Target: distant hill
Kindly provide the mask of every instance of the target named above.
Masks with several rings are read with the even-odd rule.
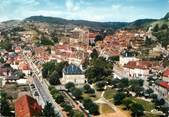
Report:
[[[67,25],[65,24],[70,24],[85,26],[96,28],[112,28],[117,29],[128,25],[128,23],[126,22],[97,22],[93,21],[81,20],[69,20],[61,18],[53,17],[37,16],[32,16],[30,17],[25,19],[25,21],[32,21],[41,22],[45,22],[55,24],[62,24]]]
[[[128,27],[131,28],[129,27],[134,28],[139,28],[147,26],[151,23],[155,22],[156,21],[158,20],[156,19],[140,19],[138,20],[137,20],[133,22],[129,23]]]
[[[163,19],[169,19],[169,11],[164,17]]]
[[[43,22],[55,24],[64,24],[64,25],[68,24],[72,24],[80,26],[86,26],[94,28],[108,28],[117,29],[125,27],[132,28],[141,27],[151,23],[158,20],[154,19],[143,19],[137,20],[133,22],[106,22],[97,22],[93,21],[81,20],[69,20],[61,18],[53,17],[37,16],[32,16],[30,17],[25,19],[24,21],[28,21]]]

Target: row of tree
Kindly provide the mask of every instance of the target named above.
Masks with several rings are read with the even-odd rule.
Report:
[[[92,88],[91,87],[91,86],[87,84],[85,85],[84,86],[82,89],[78,88],[75,87],[74,83],[70,82],[66,84],[65,86],[66,90],[67,88],[69,92],[71,92],[72,95],[75,96],[76,99],[81,101],[83,104],[85,108],[86,109],[88,110],[90,114],[95,115],[99,114],[99,109],[98,105],[93,102],[92,100],[88,99],[83,99],[82,96],[83,93],[87,93],[93,95],[95,94],[95,90]]]
[[[64,97],[63,94],[62,94],[56,89],[54,88],[56,87],[51,87],[53,86],[49,87],[50,93],[51,93],[53,97],[56,102],[56,103],[60,104],[60,105],[63,109],[64,111],[68,112],[69,116],[72,117],[78,117],[76,116],[80,117],[84,117],[84,115],[81,111],[77,110],[74,110],[72,106],[66,102]]]
[[[163,24],[160,29],[158,24],[157,23],[153,29],[153,35],[157,37],[158,41],[163,47],[167,48],[167,47],[169,44],[169,29],[167,24]]]
[[[143,115],[144,111],[144,107],[142,105],[135,102],[129,98],[126,98],[126,94],[121,92],[117,92],[115,96],[114,94],[113,100],[114,98],[114,103],[117,105],[123,104],[126,108],[128,111],[130,109],[132,112],[134,117],[138,117],[139,115]]]

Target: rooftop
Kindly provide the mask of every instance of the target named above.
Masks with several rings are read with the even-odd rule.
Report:
[[[73,64],[70,64],[70,65],[64,68],[63,70],[64,74],[70,75],[70,74],[74,75],[73,74],[77,75],[75,74],[82,74],[82,72],[80,68]]]
[[[169,68],[167,69],[163,72],[163,76],[165,77],[169,77]]]
[[[41,112],[42,108],[41,107],[34,98],[31,97],[27,95],[25,95],[23,96],[18,99],[17,100],[15,103],[15,108],[16,116],[19,117],[27,117],[38,116]]]
[[[169,83],[167,82],[160,82],[159,85],[169,90]]]

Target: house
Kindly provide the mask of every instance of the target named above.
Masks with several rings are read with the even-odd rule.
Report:
[[[20,53],[22,49],[20,48],[22,47],[16,47],[15,49],[15,53]]]
[[[123,66],[124,65],[131,61],[138,61],[139,59],[134,56],[136,55],[132,52],[125,50],[127,51],[125,51],[120,55],[119,64]]]
[[[156,82],[156,84],[154,88],[158,93],[160,97],[164,98],[168,98],[169,96],[169,82],[161,81],[160,82]]]
[[[73,64],[70,64],[70,65],[64,68],[63,71],[63,78],[61,79],[61,83],[64,84],[69,83],[67,82],[72,82],[76,84],[84,84],[85,82],[85,76],[81,69],[77,66]]]
[[[143,78],[143,79],[149,76],[151,71],[154,71],[151,69],[155,69],[158,65],[150,61],[129,61],[128,63],[124,65],[124,70],[129,77],[132,78]]]
[[[169,68],[167,69],[163,72],[163,78],[162,76],[163,81],[169,82]]]
[[[29,64],[25,62],[21,62],[18,67],[20,71],[21,70],[27,77],[31,72],[31,70]]]
[[[18,117],[31,117],[40,116],[42,109],[42,108],[37,102],[35,99],[27,95],[25,95],[16,100],[15,105],[15,116]]]

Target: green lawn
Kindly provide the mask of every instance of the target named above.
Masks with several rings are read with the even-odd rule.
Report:
[[[106,89],[104,94],[104,98],[109,99],[113,99],[113,97],[116,93],[117,91],[114,89],[109,88],[107,89]]]
[[[149,102],[142,99],[139,99],[132,97],[129,98],[131,99],[135,102],[139,104],[143,105],[143,106],[145,110],[145,111],[149,111],[149,112],[156,107],[155,106],[152,102]]]
[[[91,94],[83,93],[82,96],[85,100],[86,99],[90,99],[94,101],[100,98],[102,92],[98,91],[95,93],[95,96],[89,95]]]
[[[146,114],[142,117],[161,117],[158,115],[150,114]]]

